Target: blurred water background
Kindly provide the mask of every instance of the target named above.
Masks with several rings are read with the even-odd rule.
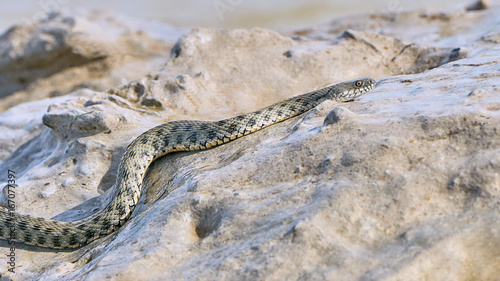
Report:
[[[269,28],[292,27],[299,27],[324,22],[340,16],[378,11],[387,11],[392,12],[413,9],[419,9],[424,11],[457,9],[471,3],[471,1],[457,0],[359,0],[342,1],[324,0],[192,0],[175,1],[145,0],[140,1],[134,0],[22,0],[18,1],[4,1],[0,13],[0,31],[2,32],[10,26],[17,23],[34,22],[51,11],[68,10],[73,10],[81,8],[109,10],[139,18],[153,19],[181,27],[265,27]]]

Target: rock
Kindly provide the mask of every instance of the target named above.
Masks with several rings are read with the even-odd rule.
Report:
[[[86,88],[97,90],[104,90],[112,86],[116,86],[133,77],[145,74],[159,67],[164,61],[164,55],[171,47],[174,40],[184,32],[184,30],[142,22],[138,20],[125,19],[117,15],[97,11],[68,16],[52,12],[48,18],[36,24],[14,26],[0,37],[0,97],[1,102],[0,113],[8,108],[25,101],[64,95],[77,89]],[[136,68],[137,63],[142,66],[142,70]],[[159,32],[163,32],[160,38]]]
[[[468,6],[466,8],[467,11],[473,11],[482,10],[486,9],[489,5],[489,1],[487,0],[479,0]]]
[[[50,183],[46,183],[46,188],[43,190],[42,190],[40,194],[42,198],[46,198],[52,195],[53,195],[56,190],[56,189],[55,185]]]
[[[0,114],[0,126],[6,135],[0,138],[1,171],[16,170],[16,212],[71,221],[98,211],[109,198],[119,160],[126,145],[143,131],[160,123],[181,119],[216,120],[255,110],[276,101],[345,80],[366,76],[379,79],[375,89],[352,102],[338,103],[328,100],[309,112],[223,146],[198,153],[175,153],[153,162],[144,183],[147,189],[130,221],[113,234],[72,252],[40,251],[28,246],[16,248],[17,274],[7,273],[3,257],[2,275],[12,279],[71,280],[84,276],[88,280],[116,279],[283,280],[433,280],[456,279],[494,280],[500,273],[500,220],[500,136],[500,95],[498,85],[500,48],[495,44],[500,8],[493,6],[485,10],[422,14],[418,12],[382,13],[344,18],[305,31],[274,31],[262,29],[234,30],[193,29],[176,41],[163,68],[106,91],[79,90],[63,96],[20,104]],[[55,191],[44,199],[40,195],[48,181]],[[137,268],[148,268],[138,276]]]
[[[323,124],[324,125],[330,125],[339,123],[339,122],[355,118],[355,114],[351,112],[347,109],[343,107],[334,107],[328,114],[325,118]]]

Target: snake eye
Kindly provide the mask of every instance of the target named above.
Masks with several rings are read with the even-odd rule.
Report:
[[[358,81],[355,81],[355,86],[357,87],[361,87],[363,84],[364,83],[360,80],[356,80]]]

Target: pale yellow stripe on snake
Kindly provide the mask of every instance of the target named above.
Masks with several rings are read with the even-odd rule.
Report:
[[[214,122],[206,121],[174,121],[160,125],[149,130],[138,137],[128,146],[123,155],[119,167],[112,197],[106,208],[87,218],[72,222],[63,222],[29,216],[11,212],[4,208],[0,208],[0,238],[37,246],[59,249],[78,248],[115,231],[125,223],[132,213],[140,197],[143,179],[149,165],[157,158],[169,153],[180,151],[202,150],[220,145],[308,111],[325,100],[349,101],[372,89],[376,85],[373,79],[364,78],[334,85],[285,100],[254,112]]]

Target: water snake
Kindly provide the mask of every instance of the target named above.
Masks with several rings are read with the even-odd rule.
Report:
[[[367,78],[363,78],[337,84],[281,101],[257,111],[218,121],[198,121],[194,120],[174,121],[157,126],[143,133],[130,143],[123,154],[119,167],[115,184],[113,188],[110,201],[105,208],[87,218],[71,222],[64,222],[30,216],[12,212],[0,207],[0,238],[42,247],[58,249],[65,249],[78,248],[115,231],[125,223],[132,213],[140,197],[144,176],[149,165],[156,159],[169,153],[183,151],[204,150],[221,145],[269,126],[306,112],[326,100],[349,101],[372,89],[375,85],[375,80]]]

